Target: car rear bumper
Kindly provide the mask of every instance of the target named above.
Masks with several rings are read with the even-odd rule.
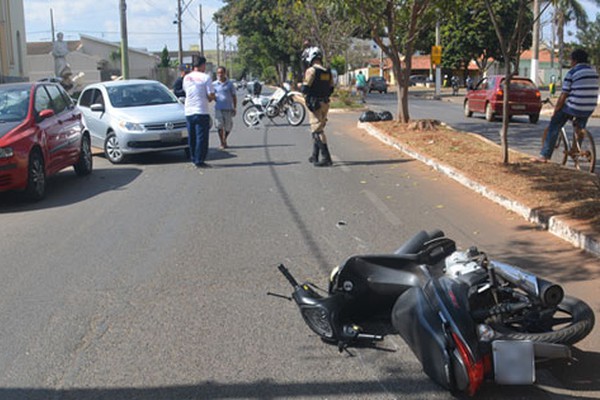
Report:
[[[526,115],[539,114],[541,110],[541,103],[521,103],[509,102],[509,111],[510,115]],[[493,109],[495,114],[499,115],[503,115],[503,105],[501,101],[497,103],[493,103]]]

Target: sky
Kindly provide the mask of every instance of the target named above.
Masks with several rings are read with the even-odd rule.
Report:
[[[51,8],[53,16],[55,32],[64,32],[64,40],[79,40],[80,33],[110,41],[120,42],[120,33],[119,0],[24,0],[26,35],[28,42],[43,41],[51,41]],[[127,0],[127,20],[128,42],[130,47],[143,48],[149,51],[160,51],[166,46],[171,51],[178,51],[177,25],[173,23],[176,19],[177,7],[177,0]],[[183,5],[188,5],[182,13],[182,34],[183,50],[188,50],[192,44],[199,46],[200,39],[199,16],[199,5],[202,4],[202,15],[205,28],[204,49],[216,49],[216,27],[212,19],[213,13],[225,5],[220,0],[181,0]]]
[[[80,33],[116,42],[120,41],[119,0],[24,0],[27,41],[51,41],[50,9],[53,10],[55,32],[63,32],[66,40],[79,40]],[[150,51],[160,51],[166,46],[171,51],[178,51],[177,25],[173,23],[176,19],[177,0],[127,0],[127,19],[128,41],[130,47],[146,49]],[[212,19],[213,13],[225,5],[219,0],[181,0],[186,7],[182,14],[183,50],[188,50],[192,44],[199,46],[199,5],[202,4],[202,11],[205,30],[204,49],[216,49],[216,26]],[[600,9],[593,0],[580,0],[588,13],[589,19],[593,21]],[[576,34],[576,28],[570,27],[567,31]],[[232,39],[228,48],[235,43]],[[571,36],[568,40],[574,40]]]

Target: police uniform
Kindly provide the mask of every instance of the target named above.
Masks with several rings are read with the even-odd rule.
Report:
[[[313,153],[309,160],[316,166],[328,166],[332,164],[330,155],[324,130],[327,120],[327,116],[329,109],[329,98],[333,91],[334,85],[331,70],[319,64],[314,63],[306,71],[302,89],[309,112],[310,125],[313,138]],[[323,159],[319,162],[319,153],[322,153]]]

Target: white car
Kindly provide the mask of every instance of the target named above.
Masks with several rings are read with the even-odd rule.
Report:
[[[184,107],[166,86],[157,81],[145,80],[126,80],[105,82],[88,85],[82,92],[78,101],[78,105],[83,115],[84,128],[90,134],[92,146],[103,148],[106,158],[114,164],[123,162],[128,154],[144,153],[180,149],[188,151],[188,134]]]

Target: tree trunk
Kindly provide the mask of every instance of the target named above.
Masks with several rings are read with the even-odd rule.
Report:
[[[505,61],[505,72],[503,104],[503,109],[502,126],[500,134],[501,140],[501,144],[503,155],[503,164],[509,164],[508,139],[508,131],[510,119],[509,110],[509,97],[511,74],[511,66],[510,61]]]

